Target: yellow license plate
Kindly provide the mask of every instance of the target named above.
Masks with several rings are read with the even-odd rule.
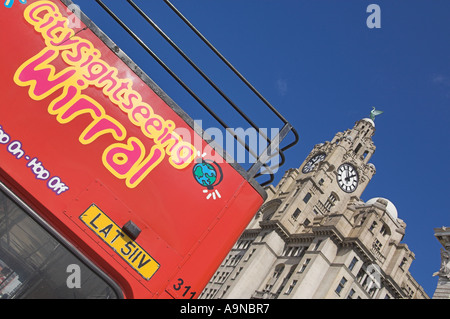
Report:
[[[93,203],[79,218],[99,237],[121,257],[134,269],[147,280],[149,280],[159,268],[160,266],[148,253],[133,240],[123,232],[121,228],[116,224],[104,213],[95,205]]]

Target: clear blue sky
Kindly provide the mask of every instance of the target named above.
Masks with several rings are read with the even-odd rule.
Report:
[[[437,278],[431,275],[440,268],[440,245],[433,235],[433,228],[450,225],[449,211],[444,200],[449,198],[450,118],[450,0],[370,0],[213,0],[171,0],[174,4],[222,53],[294,126],[300,134],[300,142],[292,149],[286,152],[287,162],[277,177],[290,167],[299,167],[314,145],[333,138],[335,133],[353,127],[355,121],[368,116],[373,105],[385,112],[376,119],[375,145],[377,149],[371,161],[376,166],[377,172],[361,198],[366,201],[373,197],[386,197],[394,203],[407,226],[404,241],[417,256],[410,270],[431,298],[436,287]],[[260,107],[232,75],[220,66],[220,62],[179,22],[161,0],[135,0],[157,23],[242,107],[263,127],[279,126],[261,111]],[[194,119],[202,118],[203,114],[192,99],[181,91],[153,60],[128,38],[124,32],[116,28],[93,0],[75,0],[86,14],[101,28],[165,91]],[[222,112],[226,108],[177,56],[171,48],[163,44],[153,30],[134,15],[125,0],[104,1],[119,12],[121,16],[168,64],[215,108]],[[377,3],[381,10],[381,28],[369,29],[366,24],[368,4]],[[231,120],[232,126],[242,126]]]

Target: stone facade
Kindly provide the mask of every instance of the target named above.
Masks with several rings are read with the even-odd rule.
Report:
[[[441,249],[441,266],[438,272],[432,274],[435,276],[439,276],[437,287],[433,295],[432,299],[450,299],[450,228],[446,227],[439,228],[434,228],[435,236],[443,246]]]
[[[359,198],[376,171],[375,166],[369,162],[375,150],[372,138],[375,131],[375,123],[369,119],[362,119],[351,129],[336,134],[332,140],[316,145],[299,168],[289,169],[277,185],[267,187],[268,198],[236,243],[201,294],[200,298],[253,298],[257,299],[312,298],[320,299],[327,298],[428,298],[422,287],[416,282],[409,272],[409,268],[414,258],[414,254],[403,241],[406,225],[398,216],[396,208],[388,199],[376,198],[364,202]]]

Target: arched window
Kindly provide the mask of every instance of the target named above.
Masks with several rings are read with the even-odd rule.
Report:
[[[385,236],[390,236],[391,234],[390,228],[385,224],[383,224],[380,230],[380,234],[384,237]]]

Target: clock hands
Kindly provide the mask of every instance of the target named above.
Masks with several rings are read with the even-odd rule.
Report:
[[[351,193],[355,191],[358,185],[358,174],[356,170],[351,164],[345,163],[338,168],[337,172],[338,184],[343,191],[349,193]]]
[[[314,156],[305,164],[302,170],[303,173],[308,173],[312,171],[316,166],[318,164],[325,159],[326,155],[323,153],[322,153]]]

